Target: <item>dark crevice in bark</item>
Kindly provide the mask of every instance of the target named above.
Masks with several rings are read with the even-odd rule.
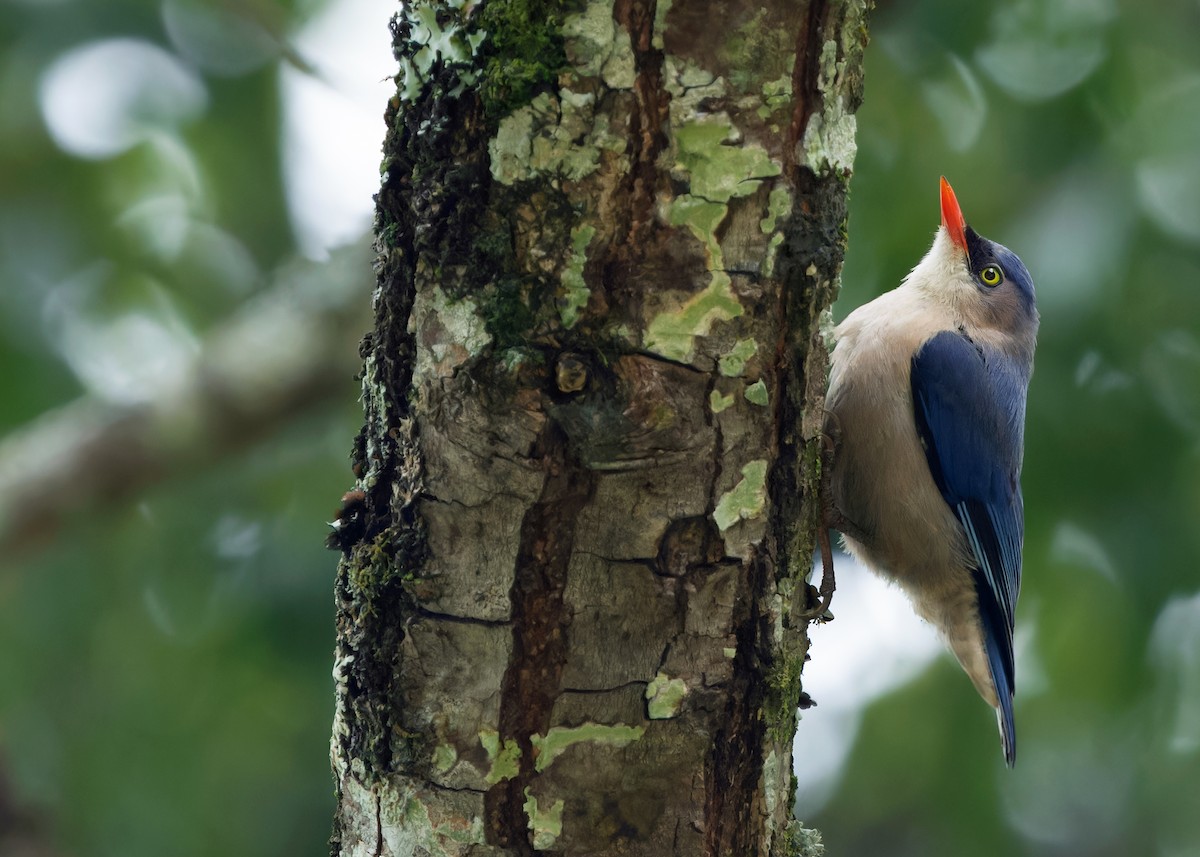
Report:
[[[613,19],[628,32],[633,53],[635,75],[632,92],[632,102],[627,109],[627,144],[628,172],[619,178],[613,194],[614,222],[608,228],[608,243],[596,248],[588,264],[588,281],[602,284],[608,305],[627,307],[625,317],[638,318],[649,280],[658,288],[664,280],[663,263],[671,254],[668,239],[671,230],[664,228],[658,220],[656,212],[660,191],[669,185],[669,176],[659,172],[659,156],[671,144],[668,135],[670,94],[664,88],[663,51],[652,44],[657,0],[614,0]],[[666,275],[666,280],[683,279],[676,271]],[[619,98],[626,101],[630,96],[619,92]]]
[[[607,563],[627,565],[640,565],[654,571],[656,567],[656,559],[652,558],[638,557],[619,557],[609,556],[592,551],[580,549],[575,553],[579,556],[583,556],[592,557]],[[608,474],[620,471],[606,470]]]
[[[691,363],[677,361],[656,352],[647,351],[639,349],[632,349],[627,352],[632,355],[672,366],[673,367],[685,370],[698,376],[710,374],[705,370],[699,368]]]
[[[770,573],[768,563],[757,555],[744,564],[747,575],[735,627],[737,643],[733,675],[727,696],[726,710],[705,767],[705,856],[710,857],[759,853],[757,838],[761,826],[756,822],[765,723],[761,715],[765,694],[763,671],[766,611],[760,597]]]
[[[634,82],[635,107],[630,116],[630,158],[632,165],[627,180],[631,221],[625,241],[636,246],[654,222],[659,177],[657,163],[659,155],[669,143],[665,128],[668,121],[669,93],[663,88],[663,51],[653,46],[653,34],[657,0],[615,0],[613,18],[628,31],[634,56],[636,76]]]
[[[708,491],[707,508],[710,514],[714,511],[719,500],[718,490],[723,471],[723,461],[724,439],[720,421],[715,415],[711,415],[714,432],[714,448],[719,451],[715,458],[712,477],[709,482]],[[714,376],[709,395],[716,391],[716,381]]]
[[[796,59],[792,73],[793,110],[783,154],[785,172],[794,184],[796,180],[796,151],[804,136],[810,117],[821,108],[823,97],[819,85],[820,65],[822,42],[829,32],[826,21],[829,0],[810,0],[797,34],[796,47]]]
[[[783,282],[780,307],[786,321],[777,344],[777,364],[783,393],[776,411],[780,449],[768,484],[772,508],[775,512],[776,531],[782,535],[777,576],[806,577],[819,515],[820,499],[812,494],[805,476],[820,436],[804,437],[803,416],[819,405],[824,389],[828,358],[816,323],[822,309],[833,302],[846,246],[847,190],[849,171],[825,170],[819,175],[796,158],[811,118],[824,108],[821,75],[821,51],[826,40],[840,37],[846,27],[847,6],[823,0],[811,0],[797,35],[797,54],[792,76],[793,90],[792,119],[784,152],[784,175],[793,191],[793,213],[780,224],[784,239],[776,271]],[[861,100],[861,81],[850,89],[846,109],[855,112]],[[803,563],[804,568],[790,568],[790,562]]]
[[[486,627],[501,627],[509,625],[509,621],[501,619],[496,620],[450,614],[434,611],[421,607],[416,612],[421,618],[433,621]]]
[[[589,688],[561,687],[561,694],[596,695],[602,695],[609,694],[633,687],[645,688],[649,684],[649,680],[632,680],[615,686],[600,688]]]
[[[577,518],[594,493],[595,476],[571,454],[565,432],[551,419],[536,441],[533,457],[541,460],[545,476],[539,500],[527,510],[522,523],[512,593],[513,649],[502,683],[498,726],[501,740],[515,740],[520,750],[518,775],[493,786],[484,797],[488,843],[508,848],[520,855],[533,855],[525,806],[525,791],[535,776],[532,735],[548,733],[553,704],[562,691],[561,677],[567,654],[567,631],[571,616],[564,606],[564,595]]]
[[[795,210],[790,219],[782,225],[785,240],[780,253],[779,273],[785,284],[782,294],[782,310],[787,320],[778,353],[782,395],[777,408],[779,451],[769,482],[771,505],[783,540],[778,556],[777,577],[795,574],[802,579],[807,575],[820,500],[811,494],[806,476],[806,445],[821,443],[820,437],[804,437],[802,419],[813,398],[823,391],[828,359],[815,322],[820,307],[829,305],[840,272],[845,244],[843,229],[848,209],[844,185],[837,176],[818,177],[805,166],[794,171]],[[802,567],[791,568],[792,561]]]

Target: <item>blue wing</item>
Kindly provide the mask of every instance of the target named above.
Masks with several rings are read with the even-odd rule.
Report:
[[[1015,757],[1015,732],[1012,709],[1014,683],[1013,633],[1015,608],[1020,585],[1023,532],[1023,504],[1019,483],[1023,444],[1024,411],[1028,373],[1001,352],[983,349],[959,333],[948,331],[933,336],[914,355],[910,369],[915,423],[935,484],[963,527],[976,562],[974,574],[989,665],[1001,707],[1001,723],[1006,761],[1011,766]]]

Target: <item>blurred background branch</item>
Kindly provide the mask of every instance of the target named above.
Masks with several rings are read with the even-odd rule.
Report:
[[[141,391],[140,401],[115,404],[91,395],[51,410],[0,440],[0,555],[6,556],[56,535],[66,517],[102,512],[114,503],[129,502],[155,483],[178,478],[271,436],[286,422],[346,399],[359,365],[357,344],[369,323],[370,302],[364,285],[370,265],[369,247],[361,245],[340,250],[326,263],[297,262],[277,275],[278,284],[248,301],[206,336],[191,364],[175,379]]]

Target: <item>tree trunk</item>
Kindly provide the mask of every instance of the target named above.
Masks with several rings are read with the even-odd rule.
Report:
[[[584,855],[779,855],[803,853],[804,835],[791,822],[793,737],[812,594],[806,582],[816,532],[821,413],[827,360],[818,321],[837,292],[866,28],[866,0],[677,1],[413,0],[394,23],[394,44],[402,69],[387,117],[383,187],[378,197],[376,327],[362,344],[365,424],[352,453],[358,488],[347,496],[331,541],[344,550],[337,581],[336,711],[331,752],[339,796],[331,851],[336,855]]]

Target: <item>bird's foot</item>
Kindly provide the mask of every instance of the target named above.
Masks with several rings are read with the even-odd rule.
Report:
[[[818,538],[822,562],[822,576],[819,588],[808,585],[808,591],[810,607],[798,616],[802,621],[832,622],[834,616],[829,609],[836,584],[828,527],[822,522],[818,529]]]
[[[830,527],[841,529],[837,524],[844,519],[832,500],[831,475],[832,463],[837,443],[835,437],[823,434],[824,449],[819,487],[820,519],[818,523],[818,536],[822,565],[822,576],[819,588],[809,585],[808,590],[810,607],[799,617],[803,620],[830,621],[834,618],[829,609],[836,586],[836,581],[829,532]]]

